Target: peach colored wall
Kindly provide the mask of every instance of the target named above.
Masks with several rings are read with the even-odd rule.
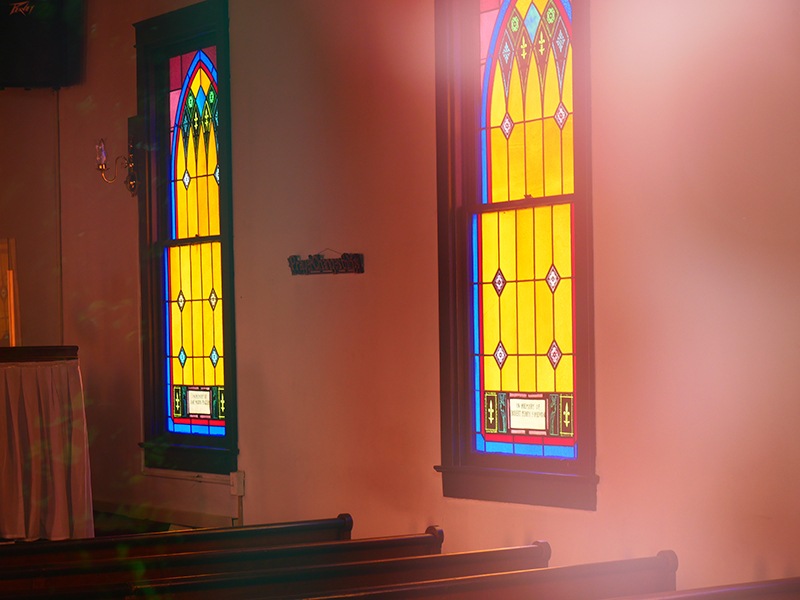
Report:
[[[20,326],[20,335],[24,345],[57,345],[61,343],[60,307],[59,212],[57,153],[58,140],[57,119],[57,93],[51,90],[0,89],[0,138],[6,146],[0,166],[0,238],[14,238],[16,244]]]
[[[433,1],[230,0],[237,317],[241,468],[246,472],[245,522],[307,519],[351,511],[356,537],[420,531],[432,523],[445,527],[445,552],[550,540],[555,565],[649,555],[670,547],[680,556],[679,588],[800,574],[800,513],[794,505],[800,493],[799,317],[800,135],[800,6],[793,0],[777,0],[761,8],[743,0],[609,0],[592,4],[594,238],[599,491],[596,513],[442,498],[435,465],[439,460]],[[95,138],[104,136],[111,156],[125,147],[126,119],[135,112],[135,55],[131,23],[190,2],[148,0],[116,5],[90,0],[86,83],[60,91],[65,343],[80,344],[91,424],[94,496],[105,501],[233,516],[236,506],[226,487],[172,480],[140,474],[139,314],[136,204],[119,184],[106,186],[93,170]],[[365,253],[364,275],[291,277],[286,258],[328,249]],[[30,106],[30,115],[51,114],[43,91],[40,107]],[[13,101],[0,91],[0,109]],[[22,226],[6,235],[29,236]],[[23,136],[6,122],[12,140]],[[3,185],[3,210],[11,203]]]

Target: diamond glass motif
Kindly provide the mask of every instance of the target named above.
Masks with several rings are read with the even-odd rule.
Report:
[[[218,300],[218,296],[216,294],[215,290],[212,288],[210,295],[208,299],[210,305],[213,311],[215,308]]]
[[[512,132],[514,125],[514,123],[507,112],[500,126],[502,131],[507,139],[509,138]]]
[[[219,185],[219,165],[217,165],[214,172],[214,177],[218,185]]]
[[[182,312],[186,302],[185,298],[181,290],[177,298],[177,303],[180,310]]]
[[[211,353],[209,357],[214,367],[216,368],[219,359],[219,355],[217,351],[216,347],[213,347]]]
[[[560,276],[554,265],[552,265],[545,279],[552,293],[554,293],[560,281]]]
[[[558,125],[562,130],[566,123],[569,116],[569,113],[566,108],[562,101],[559,105],[555,113],[554,117]]]
[[[187,360],[187,355],[183,347],[182,346],[178,356],[178,357],[182,367],[184,367]]]
[[[562,352],[555,341],[553,341],[548,351],[547,356],[555,370],[562,356]]]
[[[503,345],[500,341],[493,355],[500,369],[502,369],[508,357],[508,354]]]
[[[504,288],[506,284],[506,281],[501,270],[499,268],[492,282],[493,285],[499,297],[501,295]]]
[[[185,187],[188,190],[189,185],[191,181],[191,178],[189,174],[188,170],[186,170],[183,176],[182,180]]]

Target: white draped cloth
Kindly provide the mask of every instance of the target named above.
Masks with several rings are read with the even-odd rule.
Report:
[[[85,538],[94,536],[88,443],[81,375],[79,361],[75,360],[4,363],[0,364],[0,490],[0,539],[19,540]]]

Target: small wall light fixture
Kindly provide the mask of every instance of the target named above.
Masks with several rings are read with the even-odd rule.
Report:
[[[108,168],[106,161],[106,157],[104,140],[100,139],[96,146],[97,158],[96,156],[97,166],[97,170],[100,171],[103,180],[110,184],[117,180],[117,173],[118,163],[122,163],[122,168],[128,168],[128,174],[125,183],[132,196],[136,194],[138,182],[136,173],[134,169],[133,148],[133,139],[129,137],[129,143],[128,156],[118,156],[114,161],[115,172],[113,178],[109,180],[106,175]]]

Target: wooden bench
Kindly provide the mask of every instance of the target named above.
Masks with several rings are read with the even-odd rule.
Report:
[[[17,590],[57,590],[70,587],[112,584],[123,584],[160,579],[198,575],[247,572],[260,570],[343,563],[436,554],[440,554],[444,534],[440,527],[428,527],[426,533],[366,539],[334,541],[286,546],[216,550],[205,550],[150,556],[99,559],[89,562],[82,559],[51,564],[16,567],[0,567],[0,597]]]
[[[0,546],[0,566],[4,567],[53,563],[80,560],[90,563],[102,558],[143,556],[222,549],[276,546],[351,539],[353,520],[349,514],[344,513],[335,518],[229,528],[209,528],[123,535],[77,540],[22,542]]]
[[[85,589],[67,588],[21,592],[4,596],[4,600],[31,600],[34,596],[39,600],[79,600],[87,598],[120,599],[146,599],[194,600],[198,599],[239,600],[254,598],[265,600],[313,594],[326,594],[355,588],[514,570],[547,566],[550,555],[549,543],[538,541],[528,546],[458,553],[432,555],[319,566],[308,566],[221,575],[203,575],[123,585],[97,586]]]
[[[635,596],[630,596],[624,600],[795,600],[800,597],[800,577],[760,581],[729,585],[693,589]]]
[[[675,573],[677,569],[677,557],[673,551],[662,551],[657,556],[642,558],[491,574],[470,576],[394,585],[385,585],[368,588],[351,589],[341,593],[309,595],[298,596],[303,599],[348,600],[483,600],[489,598],[507,600],[600,600],[633,595],[675,590]],[[208,600],[221,597],[215,594],[208,594]]]

